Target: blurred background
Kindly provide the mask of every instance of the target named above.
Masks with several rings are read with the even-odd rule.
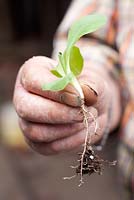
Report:
[[[74,172],[69,166],[75,164],[77,159],[76,153],[69,153],[62,155],[48,157],[44,157],[33,152],[28,148],[24,141],[17,122],[17,117],[12,104],[12,98],[15,80],[18,70],[25,60],[33,56],[40,55],[51,56],[52,48],[52,42],[55,31],[61,20],[71,1],[69,0],[15,0],[0,0],[0,200],[63,200],[74,199],[81,200],[82,198],[94,200],[104,199],[115,200],[119,199],[119,195],[117,177],[117,171],[116,167],[106,168],[103,176],[93,175],[89,177],[85,177],[85,184],[80,188],[78,188],[78,178],[70,181],[65,181],[61,178],[65,176],[71,176]],[[117,143],[116,134],[113,134],[109,139],[102,155],[105,159],[115,160]]]

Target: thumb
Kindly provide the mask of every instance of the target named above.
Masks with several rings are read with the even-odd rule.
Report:
[[[72,106],[77,107],[81,106],[82,102],[82,98],[81,100],[80,97],[78,93],[75,88],[71,85],[68,85],[64,90],[62,93],[61,97],[61,102]],[[91,106],[97,102],[98,95],[96,91],[89,85],[86,83],[80,83],[81,86],[84,94],[84,99],[85,103],[87,106]]]

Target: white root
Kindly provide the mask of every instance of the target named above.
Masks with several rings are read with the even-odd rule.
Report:
[[[85,125],[86,131],[85,139],[84,143],[84,147],[81,157],[81,161],[80,176],[80,184],[78,185],[79,187],[84,183],[83,178],[83,172],[82,174],[83,168],[83,166],[84,156],[88,145],[89,146],[91,150],[93,148],[90,146],[91,142],[91,134],[89,134],[89,130],[88,117],[88,113],[93,119],[95,124],[95,128],[94,132],[95,134],[97,133],[98,125],[98,124],[93,114],[92,113],[87,111],[84,104],[81,106],[83,115],[84,116],[84,120],[83,120]]]
[[[74,175],[70,177],[63,177],[63,180],[70,180],[76,177],[76,175]]]
[[[84,156],[87,149],[87,145],[91,150],[93,148],[90,146],[91,142],[91,134],[89,134],[89,130],[88,117],[89,119],[88,115],[89,115],[93,118],[95,125],[94,133],[97,134],[98,124],[93,114],[92,113],[87,111],[84,104],[82,104],[81,109],[82,107],[82,112],[84,119],[83,121],[85,125],[86,131],[85,139],[84,143],[84,147],[83,152],[82,151],[81,157],[78,161],[82,162],[81,163],[80,172],[80,184],[78,185],[79,187],[84,183],[83,178],[83,174],[82,169],[83,171],[83,166]],[[70,177],[65,177],[62,179],[66,180],[70,180],[76,177],[76,175],[74,175]],[[70,166],[70,167],[75,169],[79,166],[78,165],[76,166]]]

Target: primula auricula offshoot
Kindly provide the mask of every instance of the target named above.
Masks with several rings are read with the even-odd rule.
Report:
[[[67,46],[64,52],[62,54],[60,51],[58,58],[59,58],[58,63],[58,64],[52,71],[51,69],[51,73],[57,77],[58,77],[58,79],[50,83],[48,83],[42,86],[42,89],[45,90],[57,91],[62,90],[70,83],[74,86],[82,97],[82,93],[81,88],[76,78],[76,76],[80,75],[82,71],[83,67],[83,58],[78,47],[75,46],[75,43],[83,36],[90,33],[95,31],[105,25],[106,21],[106,17],[104,15],[98,14],[92,14],[83,17],[78,20],[79,21],[74,22],[69,31],[68,36],[67,42]]]

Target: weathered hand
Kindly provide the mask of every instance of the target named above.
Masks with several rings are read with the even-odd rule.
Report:
[[[40,153],[45,155],[50,154],[54,154],[60,152],[69,150],[75,148],[83,143],[84,143],[85,133],[85,129],[83,121],[83,117],[80,110],[81,101],[78,94],[70,84],[64,91],[56,92],[46,91],[42,91],[41,86],[46,83],[56,79],[49,71],[52,67],[56,65],[56,62],[49,58],[39,56],[41,57],[34,57],[26,62],[21,68],[18,74],[14,94],[14,104],[17,112],[19,116],[19,123],[21,128],[28,143],[32,148]],[[110,96],[108,91],[108,87],[106,83],[96,72],[89,69],[85,67],[83,72],[79,79],[83,89],[86,103],[89,112],[96,118],[98,125],[97,134],[94,134],[95,123],[91,114],[89,117],[89,131],[92,135],[92,144],[98,140],[102,137],[103,132],[107,122],[107,114],[109,99]]]

